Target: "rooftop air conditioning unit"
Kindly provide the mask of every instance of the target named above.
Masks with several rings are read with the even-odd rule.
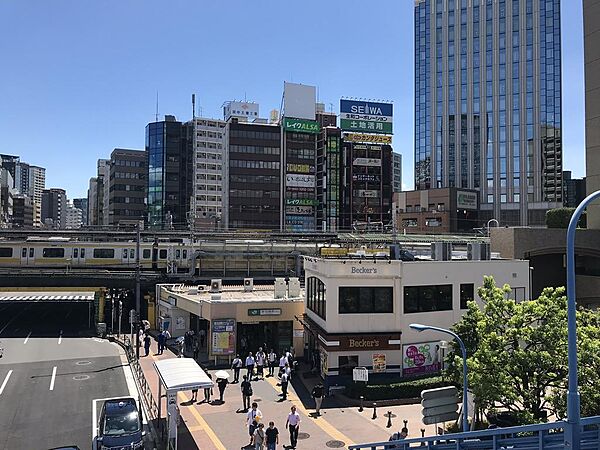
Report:
[[[244,278],[243,284],[245,293],[246,292],[252,292],[253,290],[253,278]]]
[[[202,285],[198,285],[197,288],[198,292],[206,292],[210,290],[208,286]]]
[[[220,279],[212,279],[211,281],[211,285],[210,292],[213,293],[217,293],[221,292],[222,288],[222,280]]]
[[[293,277],[289,279],[288,288],[288,297],[291,298],[296,298],[300,297],[300,282],[298,277]]]
[[[448,261],[452,259],[452,244],[448,242],[432,242],[431,245],[431,256],[432,260],[439,261]]]
[[[491,259],[490,248],[490,243],[467,243],[467,259],[476,261],[483,260],[487,260]]]
[[[280,299],[285,298],[285,296],[287,288],[286,283],[284,278],[277,278],[275,279],[274,290],[274,298],[276,299]]]

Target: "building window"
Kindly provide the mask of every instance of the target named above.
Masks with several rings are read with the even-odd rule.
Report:
[[[393,287],[339,287],[339,314],[350,314],[357,313],[361,314],[376,313],[393,313]]]
[[[516,288],[511,288],[511,292],[508,294],[508,298],[515,300],[516,302],[520,302],[525,301],[525,287],[514,287]]]
[[[161,249],[159,252],[159,258],[162,259],[166,259],[167,257],[167,250],[165,249]]]
[[[143,260],[144,259],[149,259],[151,256],[151,250],[149,249],[144,249],[142,253]]]
[[[452,284],[448,285],[436,285],[414,286],[408,286],[404,287],[404,314],[413,313],[424,312],[445,311],[453,309],[452,300]]]
[[[309,277],[307,283],[307,308],[325,320],[326,318],[326,286],[321,280],[315,277]]]
[[[4,247],[0,248],[0,257],[6,257],[11,258],[13,254],[13,250],[12,247]],[[24,249],[25,251],[25,256],[26,254],[26,249]]]
[[[338,359],[339,375],[352,375],[354,368],[358,367],[358,355],[350,355],[346,356],[339,356]]]
[[[471,284],[460,284],[460,309],[468,309],[468,301],[474,301],[474,284],[470,283]]]

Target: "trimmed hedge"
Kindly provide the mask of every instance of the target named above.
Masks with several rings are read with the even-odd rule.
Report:
[[[451,385],[452,383],[447,379],[443,382],[441,376],[435,376],[426,378],[408,379],[397,382],[392,382],[384,384],[373,384],[355,383],[351,381],[346,385],[346,393],[349,397],[358,399],[362,395],[367,400],[371,401],[395,399],[415,398],[421,396],[421,391]]]
[[[546,224],[548,228],[555,228],[566,229],[575,210],[575,208],[568,208],[565,207],[561,208],[557,208],[546,211]],[[586,216],[584,212],[579,220],[578,227],[585,228],[586,226]]]

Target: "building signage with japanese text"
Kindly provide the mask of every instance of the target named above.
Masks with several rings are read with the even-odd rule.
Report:
[[[315,199],[307,199],[291,198],[287,198],[286,201],[286,205],[301,206],[314,206],[318,204],[318,201]]]
[[[457,191],[457,208],[468,209],[477,209],[478,205],[477,204],[477,193],[475,192]]]
[[[370,198],[379,198],[379,191],[375,190],[358,190],[357,193],[357,197]]]
[[[353,165],[364,166],[375,166],[380,167],[381,165],[381,159],[375,158],[355,158],[353,162]]]
[[[315,186],[315,176],[313,175],[289,174],[289,172],[286,176],[286,186],[291,187],[314,188]]]
[[[281,308],[272,308],[270,309],[248,309],[248,316],[276,316],[281,315],[282,311]]]
[[[373,371],[375,373],[381,373],[386,371],[386,355],[383,353],[375,353],[372,355]]]
[[[385,103],[365,101],[345,100],[343,98],[340,102],[340,128],[345,131],[350,131],[385,134],[392,134],[393,106],[391,103]]]
[[[371,143],[384,144],[391,145],[392,141],[392,136],[377,134],[351,133],[344,133],[344,141],[349,142],[364,142]]]
[[[283,122],[283,127],[285,131],[296,132],[309,133],[316,134],[320,132],[320,127],[318,122],[311,120],[290,118],[284,117]]]
[[[441,370],[441,352],[438,340],[433,342],[429,342],[405,345],[403,347],[403,360],[402,364],[403,372],[403,376],[412,376],[438,372]]]
[[[287,172],[302,173],[308,174],[311,173],[315,173],[315,167],[314,165],[302,164],[296,164],[288,163],[287,166]]]
[[[214,319],[212,322],[212,354],[217,355],[229,355],[235,353],[235,326],[236,322],[235,319]]]
[[[367,174],[353,174],[352,179],[356,182],[375,182],[379,183],[380,181],[380,177],[379,175]]]
[[[286,214],[299,215],[311,215],[315,212],[313,206],[288,206],[290,205],[286,206]]]

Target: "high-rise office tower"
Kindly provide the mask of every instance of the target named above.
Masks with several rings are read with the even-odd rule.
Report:
[[[67,206],[66,191],[60,188],[52,188],[50,189],[44,189],[42,193],[41,214],[42,223],[50,228],[59,229],[64,229],[66,226],[66,208]]]
[[[545,210],[562,205],[560,0],[415,0],[415,189],[450,187],[479,189],[481,201],[481,219],[497,218],[503,225],[532,225],[545,223]]]
[[[142,150],[115,148],[111,154],[109,172],[108,193],[108,225],[135,225],[146,219],[146,206],[145,202],[147,185],[147,153]]]
[[[583,0],[583,7],[585,79],[585,110],[586,132],[586,175],[587,195],[600,189],[600,75],[600,59],[597,52],[600,47],[600,23],[598,19],[600,12],[600,0]],[[600,229],[600,201],[597,200],[587,207],[587,228]]]

